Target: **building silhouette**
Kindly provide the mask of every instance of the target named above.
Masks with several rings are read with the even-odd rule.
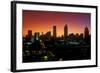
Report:
[[[28,30],[28,37],[32,37],[32,30]]]
[[[75,39],[78,40],[79,38],[79,34],[77,32],[75,35]]]
[[[39,40],[40,34],[39,32],[35,32],[34,34],[34,38],[35,40]]]
[[[54,24],[53,29],[53,37],[56,38],[57,34],[56,27]]]
[[[91,42],[91,38],[89,33],[89,29],[86,27],[85,26],[84,35],[84,39],[86,43],[91,44],[90,40]]]
[[[32,41],[32,30],[28,30],[27,39],[30,41]]]
[[[66,39],[68,35],[68,28],[67,23],[64,27],[64,38]]]
[[[86,25],[84,32],[84,39],[88,39],[89,37],[89,30]]]
[[[51,37],[51,31],[49,31],[45,34],[46,36],[46,37],[50,39]]]
[[[85,33],[81,32],[83,33],[68,33],[68,27],[66,23],[64,26],[63,33],[65,33],[59,36],[57,36],[57,32],[55,24],[53,27],[53,31],[52,32],[49,30],[44,33],[42,32],[34,32],[33,36],[32,34],[32,30],[28,30],[26,37],[23,37],[23,62],[40,62],[44,61],[42,62],[49,61],[57,61],[72,60],[76,60],[91,59],[91,33],[90,35],[88,27],[85,27],[84,32]],[[50,34],[53,33],[53,35]]]

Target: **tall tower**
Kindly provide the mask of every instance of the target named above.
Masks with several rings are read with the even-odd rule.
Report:
[[[34,38],[35,40],[39,40],[40,34],[39,32],[35,32],[34,34]]]
[[[31,42],[32,36],[32,30],[28,30],[28,38]]]
[[[84,39],[88,39],[89,37],[89,30],[86,25],[84,32]]]
[[[53,36],[55,39],[57,35],[56,30],[56,26],[54,24],[53,29]]]
[[[64,38],[66,39],[68,35],[68,28],[67,24],[65,24],[64,29]]]

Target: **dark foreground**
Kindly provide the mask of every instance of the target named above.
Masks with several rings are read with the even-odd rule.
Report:
[[[47,41],[43,42],[39,41],[35,41],[34,43],[28,42],[23,42],[23,61],[24,63],[29,62],[39,62],[54,61],[60,61],[75,60],[80,60],[87,59],[91,59],[91,50],[90,43],[86,43],[84,40],[80,42],[78,41],[79,42],[75,41],[74,42],[72,41],[63,41],[59,40],[61,41]]]

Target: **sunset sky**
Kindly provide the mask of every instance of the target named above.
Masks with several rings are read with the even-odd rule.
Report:
[[[90,32],[91,28],[90,30],[91,25],[90,27],[91,23],[91,14],[89,13],[78,13],[72,12],[74,13],[70,12],[63,12],[47,11],[43,11],[27,10],[23,10],[23,15],[22,13],[23,20],[22,18],[23,22],[23,31],[22,29],[23,33],[23,37],[24,36],[28,33],[28,30],[32,30],[32,34],[34,34],[34,32],[40,32],[40,35],[43,31],[44,35],[47,31],[51,31],[52,34],[53,30],[53,25],[56,25],[57,31],[57,36],[60,36],[64,34],[64,25],[67,24],[68,28],[68,33],[75,33],[73,34],[78,33],[82,33],[84,32],[84,28],[87,26]]]

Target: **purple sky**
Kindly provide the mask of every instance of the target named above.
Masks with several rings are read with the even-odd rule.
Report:
[[[50,31],[52,32],[53,25],[56,25],[57,29],[57,35],[60,36],[58,35],[63,35],[64,31],[64,25],[67,24],[68,26],[68,33],[82,33],[84,32],[84,28],[87,26],[89,29],[90,32],[91,22],[91,14],[89,13],[78,13],[72,12],[74,13],[70,12],[61,12],[45,11],[41,11],[27,10],[23,10],[23,35],[26,35],[28,30],[30,29],[30,31],[31,29],[34,35],[34,32],[38,32],[42,33],[40,32],[47,33],[45,32]]]

